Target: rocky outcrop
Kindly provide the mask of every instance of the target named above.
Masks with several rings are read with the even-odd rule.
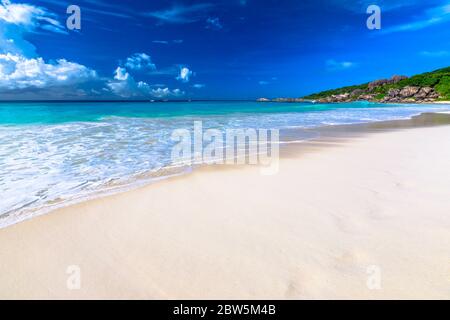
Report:
[[[401,89],[390,89],[385,97],[380,101],[385,102],[430,102],[434,101],[439,98],[439,94],[431,87],[421,87],[407,86]]]
[[[302,98],[277,98],[273,99],[263,98],[259,98],[255,101],[260,102],[288,102],[292,103],[297,102],[303,102],[306,100]]]
[[[364,90],[360,89],[356,89],[352,91],[351,94],[352,97],[358,97],[364,93]]]
[[[375,102],[396,103],[411,103],[432,102],[439,98],[439,94],[431,87],[423,87],[407,86],[400,89],[390,89],[386,95],[367,92],[359,89],[353,90],[352,92],[333,95],[317,100],[318,102],[325,103],[333,103],[348,102],[362,100]]]
[[[358,100],[364,100],[371,101],[375,99],[375,95],[373,94],[363,94],[365,95],[360,95],[358,98]]]
[[[409,78],[405,76],[394,75],[389,79],[382,79],[374,81],[369,83],[368,86],[369,91],[372,91],[377,87],[388,84],[395,84],[401,81],[402,80]]]
[[[415,96],[420,90],[420,87],[414,87],[408,86],[400,90],[399,94],[401,98],[406,98]]]
[[[350,93],[343,93],[345,94],[334,95],[330,96],[330,101],[333,102],[346,102],[351,101]]]
[[[406,76],[393,75],[390,79],[383,79],[374,81],[364,85],[346,87],[334,90],[331,90],[308,96],[309,101],[324,103],[338,103],[364,100],[365,101],[389,103],[424,103],[436,101],[437,99],[442,98],[438,92],[433,87],[425,86],[421,86],[421,83],[428,83],[417,79],[411,79],[407,81],[402,81],[408,79]],[[257,101],[266,102],[264,101],[287,102],[302,102],[306,99],[298,98],[279,98],[271,100],[261,98]],[[416,86],[406,85],[409,83],[417,83]]]
[[[277,102],[302,102],[306,101],[302,98],[277,98],[270,101]]]
[[[381,80],[376,80],[369,83],[368,86],[369,91],[373,91],[375,88],[383,85],[391,83],[389,79],[379,79]]]
[[[400,82],[402,80],[408,79],[408,77],[407,76],[395,75],[391,77],[392,84],[393,82],[394,84]]]

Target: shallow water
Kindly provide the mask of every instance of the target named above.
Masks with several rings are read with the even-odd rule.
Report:
[[[344,104],[225,102],[128,103],[59,103],[0,103],[0,226],[20,220],[35,210],[63,204],[81,197],[88,197],[107,190],[139,181],[141,176],[158,177],[174,173],[166,169],[172,166],[171,151],[176,142],[170,138],[174,130],[182,128],[193,130],[193,121],[202,121],[204,129],[215,128],[222,130],[229,128],[278,129],[316,127],[320,126],[359,123],[408,118],[423,112],[450,110],[449,105],[390,105],[361,102]]]

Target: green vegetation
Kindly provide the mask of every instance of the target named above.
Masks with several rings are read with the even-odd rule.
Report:
[[[449,75],[444,76],[440,79],[439,83],[435,86],[435,90],[440,93],[442,101],[443,100],[450,100],[450,72]]]
[[[312,100],[322,99],[333,95],[337,95],[347,93],[351,93],[358,89],[362,91],[357,94],[374,94],[376,100],[381,100],[386,96],[390,89],[401,89],[408,86],[423,87],[430,87],[435,89],[441,96],[440,100],[450,100],[450,67],[447,67],[430,72],[417,75],[401,80],[396,83],[390,83],[377,86],[370,91],[369,90],[369,84],[365,84],[345,87],[337,89],[324,91],[319,93],[312,94],[304,97],[306,99],[314,99]],[[352,95],[353,98],[356,95]]]
[[[375,98],[377,100],[381,100],[387,95],[384,93],[380,93],[376,95]]]

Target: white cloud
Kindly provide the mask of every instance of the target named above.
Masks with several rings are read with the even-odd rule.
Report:
[[[179,89],[170,90],[170,89],[166,87],[167,88],[161,88],[153,89],[151,92],[152,95],[157,98],[180,97],[182,96],[186,93],[183,91],[182,91]]]
[[[207,3],[198,3],[191,5],[187,6],[183,5],[176,5],[169,9],[164,10],[145,13],[145,15],[154,18],[158,20],[162,23],[171,23],[176,24],[191,23],[200,20],[205,14],[205,12],[209,11],[214,5]]]
[[[40,88],[61,87],[78,84],[98,79],[96,72],[82,65],[68,61],[64,59],[60,59],[53,63],[46,63],[43,58],[33,58],[29,59],[23,56],[9,53],[5,54],[0,54],[0,90],[13,90],[31,88]]]
[[[332,71],[337,70],[343,70],[351,68],[355,66],[356,65],[354,62],[346,61],[337,61],[333,59],[330,59],[326,61],[326,65],[327,69]]]
[[[267,81],[262,81],[264,80],[258,82],[260,86],[261,85],[267,85],[270,83]]]
[[[388,33],[403,32],[420,30],[428,27],[438,25],[443,23],[450,22],[450,4],[447,4],[440,6],[429,9],[424,12],[420,18],[414,21],[407,23],[390,27],[382,30],[383,33]]]
[[[207,25],[206,28],[217,30],[223,29],[223,26],[220,21],[219,18],[215,18],[209,17],[208,18],[206,21]]]
[[[441,50],[439,51],[422,51],[421,50],[420,55],[428,57],[446,57],[450,56],[450,51]]]
[[[190,81],[190,77],[193,76],[193,72],[188,68],[186,67],[182,67],[180,70],[180,72],[176,79],[182,82],[186,83]]]
[[[146,71],[157,72],[156,67],[149,55],[144,53],[135,53],[129,57],[115,69],[113,76],[106,78],[99,77],[95,71],[83,65],[63,59],[48,61],[38,55],[36,47],[26,40],[27,33],[45,31],[61,33],[66,33],[65,29],[57,20],[57,16],[44,8],[28,4],[13,4],[7,0],[0,1],[0,91],[3,97],[14,98],[18,96],[23,97],[44,98],[87,97],[92,94],[104,97],[112,96],[126,98],[155,96],[163,98],[168,97],[179,97],[184,95],[185,91],[150,85],[143,81],[136,81],[130,71]],[[179,81],[188,82],[194,73],[187,68],[178,69],[174,67],[169,70],[162,70],[161,72],[170,72],[174,78],[179,71]],[[174,40],[173,43],[181,43],[182,40]]]
[[[136,53],[126,59],[125,66],[131,70],[155,70],[156,68],[155,64],[152,63],[151,58],[150,56],[144,53]]]
[[[114,79],[121,81],[125,81],[129,78],[129,74],[126,70],[125,68],[117,67],[115,71]]]
[[[145,93],[151,92],[150,91],[150,84],[149,86],[146,82],[142,81],[139,81],[137,84],[138,89],[139,89]]]
[[[116,18],[127,19],[133,19],[136,12],[130,8],[119,4],[115,5],[110,2],[112,1],[96,0],[83,0],[82,11],[99,15],[103,15],[112,17]],[[69,4],[65,1],[57,0],[39,0],[42,2],[50,4],[54,6],[62,7],[65,10]]]
[[[147,97],[151,96],[158,98],[180,97],[186,93],[178,89],[171,90],[167,86],[160,84],[149,84],[143,81],[136,81],[132,74],[130,74],[131,70],[152,70],[151,75],[158,74],[165,74],[168,70],[156,70],[155,65],[151,61],[150,56],[144,53],[137,53],[126,59],[125,66],[118,66],[115,70],[113,80],[107,81],[107,86],[112,93],[123,98]],[[183,82],[188,82],[190,77],[193,73],[187,68],[180,68],[178,79]],[[177,72],[175,68],[174,72]]]
[[[409,8],[422,5],[424,1],[422,0],[376,0],[378,1],[370,0],[331,0],[330,4],[341,7],[346,10],[358,13],[365,13],[368,6],[376,4],[382,8],[383,12],[387,12],[391,11],[400,10],[404,8]],[[428,0],[426,1],[431,4],[440,2],[443,0]]]
[[[205,87],[207,85],[203,84],[194,84],[193,87],[197,89],[200,89]]]
[[[37,57],[35,45],[26,40],[24,33],[39,31],[47,31],[59,33],[66,33],[65,29],[56,19],[56,15],[43,8],[27,4],[13,4],[9,1],[4,0],[0,2],[0,53],[9,53],[22,55],[29,58],[33,57]]]
[[[162,44],[166,45],[173,44],[182,44],[184,41],[180,39],[176,39],[174,40],[170,40],[172,41],[166,40],[153,40],[152,42],[156,44]]]
[[[169,42],[165,40],[153,40],[152,43],[159,44],[169,44]]]
[[[117,67],[114,73],[114,80],[108,81],[107,85],[114,94],[124,98],[138,97],[143,96],[149,95],[151,90],[149,85],[145,82],[142,81],[136,82],[134,78],[129,74],[125,68],[121,67]]]
[[[26,33],[47,31],[59,33],[66,33],[65,29],[57,20],[57,16],[44,8],[29,4],[19,4],[4,0],[0,4],[0,89],[2,96],[12,98],[17,97],[52,98],[77,97],[85,95],[85,89],[89,86],[101,86],[103,81],[94,70],[80,64],[62,58],[54,61],[47,61],[38,55],[35,46],[26,39]]]
[[[143,81],[137,81],[128,73],[126,68],[121,67],[117,67],[114,73],[114,80],[110,80],[107,84],[112,93],[123,98],[135,98],[152,96],[158,98],[181,97],[186,93],[178,89],[171,90],[167,87],[163,88],[161,84],[150,85]]]
[[[35,26],[37,23],[37,17],[45,15],[45,11],[37,7],[31,5],[25,4],[11,4],[10,1],[3,0],[0,6],[0,19],[8,23],[13,24],[27,26]]]
[[[2,0],[0,7],[0,21],[9,24],[20,26],[29,30],[41,27],[41,28],[57,32],[65,32],[61,24],[55,19],[55,15],[50,13],[43,8],[27,4],[14,4],[7,0]]]

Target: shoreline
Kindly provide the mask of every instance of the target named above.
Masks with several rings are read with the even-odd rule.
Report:
[[[450,101],[442,100],[444,101],[403,101],[399,102],[379,101],[359,100],[339,101],[335,101],[325,102],[312,99],[296,98],[275,98],[271,99],[267,98],[258,98],[255,102],[263,103],[267,103],[271,102],[278,103],[301,103],[303,102],[319,104],[323,103],[332,104],[340,104],[358,102],[376,103],[385,104],[403,104],[410,105],[408,104],[415,105],[413,104],[422,105],[428,105],[439,104],[450,105]]]
[[[7,213],[6,217],[0,217],[0,230],[44,215],[50,214],[55,211],[83,203],[128,192],[149,186],[159,182],[181,176],[189,175],[198,170],[212,167],[209,164],[201,163],[189,166],[169,167],[162,168],[155,171],[149,171],[136,174],[128,178],[127,181],[111,187],[100,190],[94,193],[66,200],[58,204],[50,204],[44,207],[27,209],[26,211]],[[297,145],[301,147],[305,144],[319,142],[324,139],[330,139],[350,137],[355,134],[362,134],[371,132],[375,129],[390,130],[401,127],[411,127],[433,125],[438,125],[442,114],[447,114],[447,112],[428,112],[418,114],[406,119],[400,119],[337,125],[326,125],[308,128],[298,128],[282,129],[285,133],[280,136],[280,156],[283,156],[283,150],[296,148]],[[229,165],[220,164],[212,166],[214,168],[225,168]],[[10,215],[18,216],[12,221],[8,221]],[[167,172],[162,175],[161,172]]]
[[[434,102],[430,103],[432,104],[449,104],[450,106],[450,101],[436,101]]]
[[[169,166],[157,170],[138,173],[132,176],[128,177],[127,181],[121,183],[115,186],[107,187],[96,192],[65,200],[60,203],[51,204],[38,208],[33,208],[7,213],[5,217],[0,217],[0,230],[14,225],[43,215],[50,214],[54,211],[62,209],[82,203],[140,189],[167,179],[175,177],[188,175],[204,167],[211,167],[207,164],[201,163],[188,166],[181,166],[177,167]],[[351,133],[362,133],[371,131],[373,128],[380,127],[377,129],[393,129],[402,125],[406,126],[410,125],[414,126],[427,125],[421,120],[434,122],[433,115],[445,114],[445,112],[435,112],[429,113],[425,112],[414,115],[411,118],[357,123],[350,124],[330,125],[323,125],[318,127],[281,129],[285,134],[280,135],[280,152],[287,148],[295,148],[295,144],[301,146],[305,143],[310,143],[322,139],[322,135],[333,138]],[[420,120],[416,123],[410,123],[411,120],[417,118]],[[13,220],[9,221],[9,216],[16,216]],[[216,167],[228,167],[220,164]]]
[[[0,298],[115,299],[137,298],[180,299],[282,299],[427,298],[448,299],[448,257],[450,238],[447,194],[449,189],[448,156],[449,114],[427,114],[413,119],[340,128],[321,128],[319,140],[284,148],[278,175],[262,177],[257,166],[231,166],[205,167],[190,174],[172,178],[134,190],[69,206],[0,230]],[[382,290],[369,290],[366,285],[367,271],[370,266],[380,266],[382,274]],[[80,290],[69,290],[67,286],[69,266],[79,266],[82,277]]]

